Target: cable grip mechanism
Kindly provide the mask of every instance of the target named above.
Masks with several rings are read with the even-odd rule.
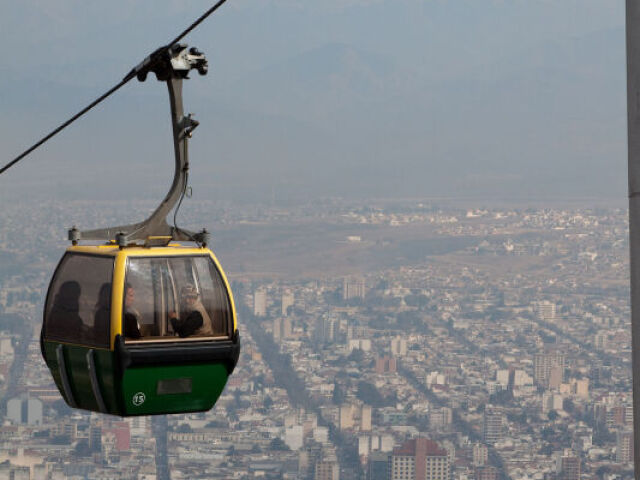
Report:
[[[69,231],[69,238],[75,245],[80,240],[102,240],[113,242],[122,247],[134,243],[146,243],[149,238],[165,238],[169,241],[194,241],[202,245],[210,243],[210,234],[204,229],[200,232],[196,233],[170,226],[166,220],[167,216],[187,190],[187,179],[189,167],[188,150],[188,141],[199,124],[190,113],[184,116],[182,94],[182,81],[189,78],[188,73],[195,68],[201,76],[208,72],[208,63],[204,54],[194,47],[188,49],[186,44],[173,44],[156,50],[128,73],[125,80],[135,77],[144,82],[151,71],[158,80],[166,82],[169,94],[173,132],[175,162],[174,179],[169,191],[155,211],[145,220],[139,223],[79,232],[75,227]]]

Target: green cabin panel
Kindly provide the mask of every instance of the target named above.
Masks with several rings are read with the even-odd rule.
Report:
[[[106,409],[106,413],[120,415],[122,411],[119,400],[119,386],[114,377],[115,358],[113,352],[101,349],[92,349],[85,347],[45,341],[44,345],[46,362],[52,374],[55,383],[64,398],[64,389],[57,357],[57,349],[61,344],[65,363],[67,376],[77,408],[95,411],[100,411],[91,383],[87,355],[89,351],[93,350],[94,365],[100,393],[103,399]],[[70,399],[65,398],[68,404]]]
[[[106,413],[122,416],[146,415],[206,411],[212,408],[221,394],[228,380],[227,367],[222,363],[195,365],[153,366],[126,369],[121,379],[115,378],[113,374],[116,370],[114,353],[106,350],[93,349],[94,363],[99,387],[106,409]],[[61,344],[66,366],[66,372],[74,399],[77,408],[94,411],[100,411],[91,383],[87,354],[90,349],[85,347],[62,344],[55,342],[44,342],[47,363],[59,391],[64,393],[64,388],[57,359],[57,348]]]
[[[122,389],[124,400],[124,415],[148,415],[162,413],[174,413],[204,411],[212,408],[225,387],[228,378],[227,367],[221,363],[214,364],[146,367],[127,369],[124,374]]]

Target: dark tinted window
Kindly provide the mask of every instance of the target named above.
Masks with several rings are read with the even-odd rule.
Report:
[[[83,344],[108,348],[110,341],[110,316],[111,288],[114,258],[67,253],[61,262],[50,287],[45,310],[45,337],[70,343]]]
[[[183,338],[228,337],[231,331],[231,313],[229,296],[224,282],[212,259],[207,256],[187,257],[189,256],[162,258],[129,258],[125,282],[125,296],[123,318],[123,329],[127,340],[162,340]]]

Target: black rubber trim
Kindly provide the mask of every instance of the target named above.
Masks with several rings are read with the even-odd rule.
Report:
[[[40,336],[39,339],[39,343],[41,354],[46,364],[47,359],[45,350],[44,341],[44,328],[41,328]]]
[[[101,413],[107,413],[107,411],[102,394],[100,387],[95,365],[94,351],[93,349],[89,349],[86,355],[86,360],[92,389],[98,408]]]
[[[64,346],[61,344],[59,344],[56,349],[56,356],[58,364],[59,373],[64,393],[65,398],[69,406],[73,408],[77,408],[78,406],[73,394],[67,373],[66,364],[64,353]]]
[[[240,337],[237,330],[232,339],[223,341],[213,341],[172,343],[126,346],[123,337],[119,335],[116,338],[115,351],[122,372],[129,368],[152,366],[183,365],[219,362],[226,364],[229,376],[237,366],[240,350]]]

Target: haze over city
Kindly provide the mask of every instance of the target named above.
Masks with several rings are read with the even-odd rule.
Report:
[[[282,201],[334,196],[374,196],[397,197],[433,196],[536,199],[554,197],[624,198],[626,193],[624,1],[510,2],[454,1],[381,1],[304,3],[291,1],[243,1],[227,5],[210,23],[189,35],[188,42],[206,52],[211,64],[209,77],[193,79],[186,91],[185,105],[208,130],[192,141],[194,188],[202,198],[243,200],[272,198],[274,193]],[[22,2],[2,11],[0,36],[12,59],[0,66],[3,116],[2,125],[5,158],[9,158],[111,86],[151,51],[190,22],[205,5],[201,2],[124,2],[120,5],[87,5],[79,1],[50,5],[46,2]],[[160,196],[170,180],[164,173],[171,163],[165,87],[156,80],[131,84],[14,171],[11,179],[0,179],[3,190],[32,182],[41,187],[61,185],[51,193],[81,197],[88,189],[95,195],[141,191]],[[130,174],[123,179],[119,172],[125,166]]]
[[[0,478],[38,480],[113,478],[147,480],[210,478],[316,480],[629,480],[633,478],[633,424],[629,284],[624,7],[623,0],[456,0],[330,0],[322,2],[231,0],[183,40],[207,54],[210,74],[184,81],[184,107],[201,123],[189,144],[192,196],[183,200],[177,220],[181,228],[212,231],[211,247],[225,271],[234,296],[242,348],[238,364],[214,408],[205,412],[123,418],[69,407],[62,396],[59,358],[43,360],[40,339],[47,290],[68,243],[66,230],[75,224],[81,230],[139,221],[153,211],[170,186],[174,165],[167,87],[150,75],[145,84],[135,80],[0,177]],[[0,67],[0,129],[5,163],[117,82],[148,54],[171,39],[212,4],[203,1],[53,2],[26,0],[1,8],[0,39],[8,57]],[[100,303],[83,283],[81,332],[96,327]],[[153,321],[171,312],[157,310],[172,294],[157,294],[163,281],[150,273]],[[127,293],[121,311],[112,310],[110,332],[126,333]],[[119,388],[102,383],[108,397]]]

